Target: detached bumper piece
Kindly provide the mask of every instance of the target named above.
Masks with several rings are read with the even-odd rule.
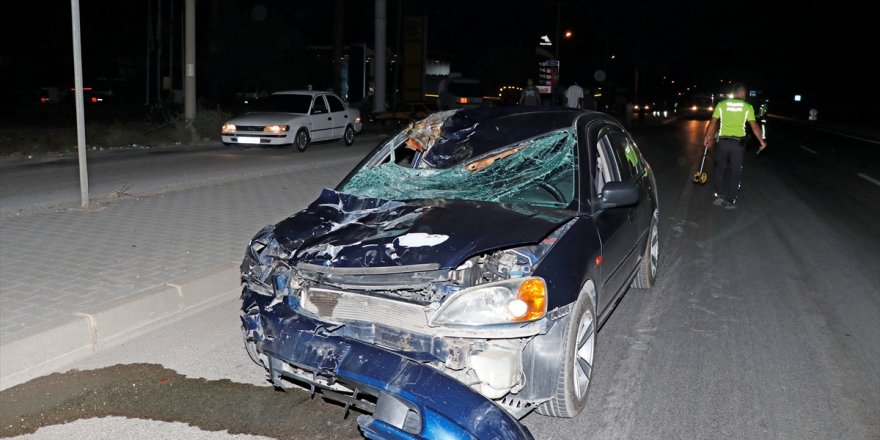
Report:
[[[344,403],[347,410],[352,405],[371,411],[372,415],[359,415],[358,423],[366,437],[371,440],[400,439],[481,439],[530,440],[533,436],[515,418],[493,402],[463,384],[435,369],[392,352],[348,338],[332,335],[323,324],[297,313],[283,303],[268,307],[257,294],[254,303],[241,317],[248,339],[255,342],[258,351],[267,357],[270,375],[274,385],[283,389],[281,377],[285,375],[302,382],[302,377],[288,372],[285,364],[310,372],[316,380],[308,381],[314,387],[321,387],[326,398]],[[354,391],[352,395],[325,388],[337,382]],[[358,397],[372,396],[376,404]]]

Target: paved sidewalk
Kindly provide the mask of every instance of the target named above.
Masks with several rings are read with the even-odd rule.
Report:
[[[229,295],[239,289],[232,274],[242,258],[247,240],[263,226],[274,223],[303,208],[326,186],[333,187],[360,159],[365,152],[361,151],[331,159],[304,162],[291,172],[137,198],[120,198],[101,201],[98,210],[59,209],[0,216],[0,320],[1,378],[67,353],[52,353],[52,346],[27,348],[39,352],[41,359],[9,359],[28,355],[22,351],[23,341],[58,327],[52,338],[65,338],[70,331],[58,326],[78,319],[91,326],[92,342],[96,347],[95,312],[113,312],[112,306],[123,306],[161,288],[182,280],[211,280],[212,274],[224,271],[222,287],[229,281]],[[130,320],[129,326],[140,325],[158,312],[135,302],[138,316],[126,315],[117,319]],[[97,323],[98,330],[104,338],[108,327]],[[187,293],[178,288],[181,297]]]

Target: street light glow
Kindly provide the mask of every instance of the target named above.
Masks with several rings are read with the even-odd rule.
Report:
[[[573,37],[573,32],[570,30],[566,30],[564,34],[564,38],[569,39]]]

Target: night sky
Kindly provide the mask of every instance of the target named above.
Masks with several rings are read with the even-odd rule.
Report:
[[[562,83],[592,84],[593,71],[607,69],[609,81],[631,91],[635,69],[639,70],[641,95],[654,97],[673,88],[666,80],[704,90],[716,89],[721,80],[742,80],[772,96],[787,97],[799,92],[814,105],[848,109],[834,113],[861,121],[873,121],[870,107],[861,106],[870,79],[876,76],[849,54],[861,44],[875,47],[878,38],[858,40],[866,29],[857,24],[867,13],[827,2],[745,2],[732,9],[730,1],[651,2],[626,0],[609,2],[561,1],[560,29],[573,31],[573,39],[561,42]],[[334,1],[222,0],[197,0],[199,96],[218,100],[228,89],[241,89],[259,83],[269,88],[296,88],[322,74],[309,61],[306,46],[331,46]],[[453,70],[482,80],[488,88],[520,84],[535,73],[537,39],[545,33],[555,40],[558,1],[410,1],[388,0],[388,47],[395,50],[399,13],[428,16],[428,56],[451,61]],[[33,0],[7,14],[0,44],[0,66],[17,89],[72,84],[70,2]],[[148,36],[147,7],[150,2],[155,15],[158,0],[83,0],[81,8],[86,83],[100,77],[127,77],[130,83],[143,83]],[[373,1],[344,0],[345,15],[344,43],[373,42]],[[175,64],[180,62],[180,17],[183,1],[162,0],[165,58],[168,54],[169,29],[173,29]],[[176,11],[173,26],[169,26],[169,11]],[[131,84],[131,93],[142,89]]]

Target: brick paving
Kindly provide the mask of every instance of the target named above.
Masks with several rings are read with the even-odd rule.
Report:
[[[4,343],[29,334],[73,313],[90,310],[110,300],[132,297],[145,290],[188,275],[240,261],[247,240],[264,225],[277,222],[304,207],[315,198],[322,187],[335,185],[362,158],[363,152],[324,160],[305,162],[284,173],[136,198],[122,198],[100,201],[100,209],[88,211],[59,209],[0,216],[0,338]]]

